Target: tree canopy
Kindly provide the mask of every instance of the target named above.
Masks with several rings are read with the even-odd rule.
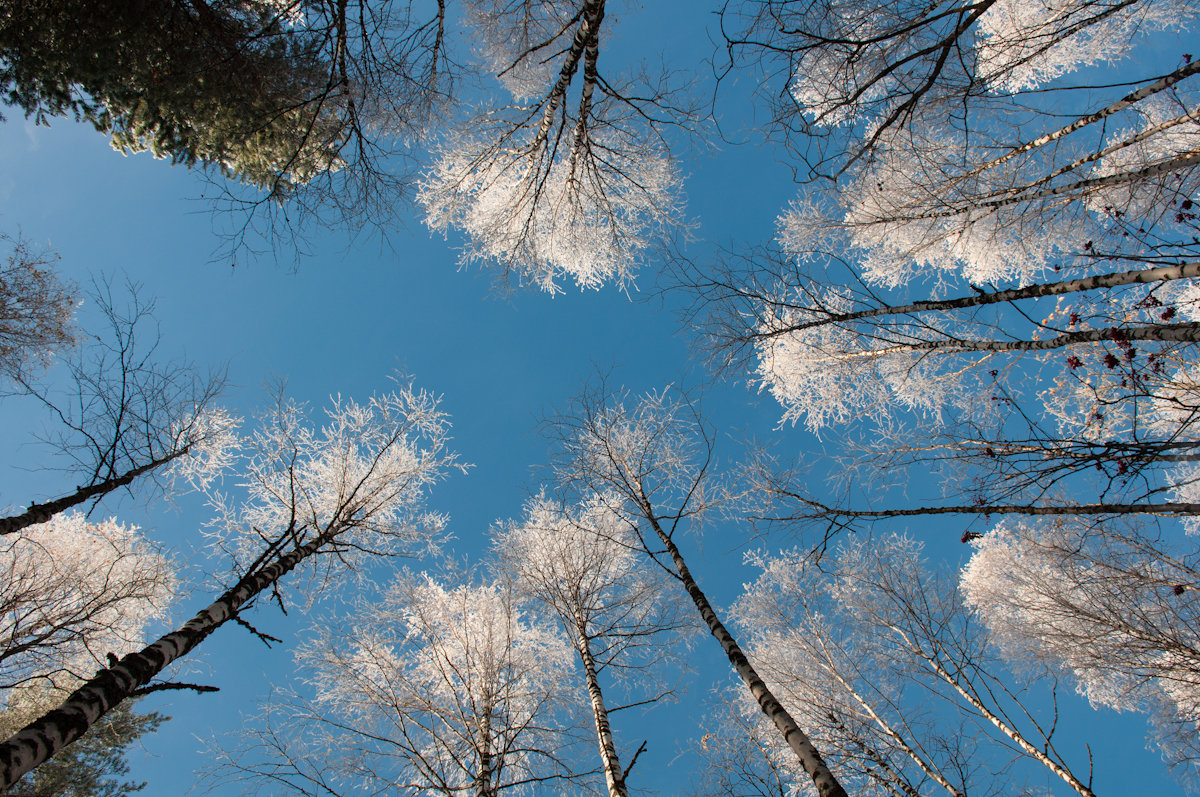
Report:
[[[11,2],[0,11],[5,206],[12,253],[0,282],[1,459],[0,700],[10,739],[0,744],[0,783],[70,793],[55,756],[91,791],[184,790],[191,733],[205,736],[210,790],[226,793],[518,795],[696,791],[717,796],[869,795],[1152,792],[1200,785],[1195,621],[1200,314],[1200,65],[1189,50],[1197,10],[1175,0],[886,3],[869,0],[723,0],[712,5],[577,0],[159,0],[153,3]],[[257,232],[267,255],[319,255],[288,276],[244,258]],[[191,187],[205,209],[235,210],[212,231],[178,203]],[[203,265],[223,232],[239,252],[228,274]],[[454,264],[497,274],[508,295],[457,275]],[[379,249],[355,236],[360,223],[392,231]]]

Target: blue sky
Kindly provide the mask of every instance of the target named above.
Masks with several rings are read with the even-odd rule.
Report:
[[[459,269],[453,243],[427,233],[413,212],[387,242],[334,230],[314,238],[311,254],[294,273],[267,260],[214,261],[219,244],[199,176],[144,155],[122,157],[89,127],[61,120],[39,129],[11,110],[0,128],[0,228],[58,251],[64,275],[83,285],[95,274],[133,280],[156,301],[164,348],[205,366],[228,363],[231,387],[224,401],[247,415],[265,401],[264,383],[286,378],[289,394],[320,408],[332,393],[361,397],[385,388],[397,369],[443,397],[454,426],[454,447],[473,467],[467,475],[454,475],[434,491],[430,505],[451,515],[455,554],[477,560],[492,522],[518,515],[548,448],[535,429],[538,418],[571,398],[598,368],[636,393],[678,383],[697,387],[708,377],[680,327],[677,297],[656,297],[652,262],[628,297],[614,288],[585,292],[570,288],[555,298],[529,291],[496,292],[491,273]],[[178,794],[204,760],[196,737],[225,736],[272,688],[285,685],[293,665],[289,647],[305,621],[264,608],[255,622],[290,644],[269,651],[239,628],[223,628],[200,649],[192,676],[222,688],[217,695],[154,697],[143,705],[175,716],[134,758],[134,777],[150,781],[145,794]],[[797,193],[782,152],[759,146],[747,127],[742,86],[723,93],[727,142],[684,154],[689,215],[697,222],[692,254],[701,259],[717,244],[762,241],[772,234],[775,216]],[[617,728],[631,751],[639,740],[631,724],[651,738],[635,772],[634,785],[683,794],[693,765],[687,747],[713,688],[730,682],[716,645],[702,637],[692,647],[693,685],[679,704],[640,718],[618,715]],[[1075,698],[1063,723],[1090,729],[1099,793],[1169,793],[1178,788],[1161,778],[1148,785],[1140,768],[1159,773],[1155,755],[1144,751],[1145,723],[1136,716],[1093,715]],[[707,74],[709,16],[680,1],[635,8],[610,31],[625,50],[605,49],[602,65],[618,62],[617,54],[645,48]],[[801,430],[778,427],[779,408],[741,383],[710,386],[704,403],[728,458],[745,436],[775,441],[785,450],[821,452],[821,442]],[[6,400],[0,440],[0,503],[13,505],[55,494],[70,483],[63,474],[45,470],[44,452],[27,439],[38,415],[25,402]],[[124,499],[103,508],[145,526],[149,535],[199,570],[205,563],[194,553],[205,510],[186,496],[170,507]],[[716,525],[690,547],[700,579],[718,603],[729,604],[752,573],[740,565],[745,542],[740,530]],[[953,521],[919,526],[937,550],[961,557],[961,525]],[[199,582],[177,614],[185,619],[216,591]]]

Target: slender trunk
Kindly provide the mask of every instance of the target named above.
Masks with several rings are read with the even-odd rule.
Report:
[[[1019,155],[1042,146],[1119,112],[1148,97],[1170,87],[1181,80],[1200,71],[1200,60],[1195,60],[1154,82],[1127,95],[1120,100],[1100,110],[1085,116],[1051,133],[1046,134],[1024,144],[1003,155],[972,170],[967,176],[972,176],[999,165]]]
[[[1079,330],[1040,340],[964,340],[952,338],[904,343],[877,349],[831,355],[834,360],[843,360],[876,358],[895,353],[933,351],[945,354],[977,352],[1042,351],[1084,343],[1121,340],[1126,341],[1187,342],[1200,342],[1200,322],[1188,322],[1176,324],[1159,324]]]
[[[891,727],[852,686],[831,663],[825,668],[853,698],[870,718],[926,775],[940,785],[953,797],[963,797],[962,793],[951,784],[932,764],[928,762],[909,746],[901,734]],[[883,767],[890,769],[882,758],[876,761]]]
[[[32,503],[25,512],[18,515],[0,518],[0,535],[14,533],[35,524],[46,522],[56,515],[70,508],[107,494],[130,484],[138,477],[187,453],[187,448],[128,471],[122,475],[99,481],[86,487],[80,487],[73,493],[45,503]]]
[[[873,762],[877,771],[868,768],[866,773],[892,795],[904,795],[904,797],[922,797],[918,791],[891,765],[885,755],[864,742],[860,737],[849,730],[833,713],[829,712],[826,717],[830,724],[839,731],[868,759]]]
[[[1023,187],[1021,191],[1027,191],[1051,182],[1056,178],[1101,160],[1106,157],[1180,125],[1194,120],[1191,112],[1149,127],[1130,137],[1068,163]],[[1010,193],[1007,189],[980,195],[971,201],[975,202],[984,202],[1003,197]]]
[[[905,305],[880,307],[854,312],[830,314],[825,318],[788,326],[755,336],[764,339],[810,328],[874,317],[950,310],[1103,289],[1135,284],[1143,284],[1189,278],[1200,277],[1200,262],[1099,275],[1083,278],[1035,285],[1014,289],[982,293],[950,299],[919,301]]]
[[[490,745],[490,722],[491,706],[486,704],[483,716],[479,723],[480,738],[479,761],[479,767],[476,778],[475,787],[476,797],[495,797],[495,791],[492,786],[493,768],[493,757]]]
[[[991,458],[1028,459],[1038,461],[1063,460],[1088,464],[1119,459],[1133,463],[1172,462],[1190,462],[1200,460],[1200,453],[1164,453],[1170,450],[1196,449],[1200,443],[1184,440],[1150,440],[1131,442],[1115,441],[1095,442],[1083,440],[1050,440],[1032,443],[1021,440],[1004,441],[1000,440],[963,439],[947,443],[936,443],[926,446],[911,446],[894,448],[890,453],[913,455],[914,461],[919,454],[942,455],[947,452],[959,458],[982,455]]]
[[[764,713],[770,718],[815,784],[818,794],[822,797],[848,797],[846,793],[827,766],[813,743],[778,700],[752,666],[736,640],[723,624],[692,576],[679,550],[651,513],[647,512],[646,517],[670,556],[680,579],[711,633],[721,645],[734,669],[744,682]]]
[[[559,73],[558,79],[547,96],[539,129],[529,147],[530,152],[536,152],[547,140],[556,110],[565,99],[567,90],[578,68],[579,62],[590,42],[598,36],[599,27],[603,17],[605,0],[587,0],[580,14],[580,23]]]
[[[216,629],[232,618],[247,601],[274,583],[336,536],[337,530],[323,532],[307,543],[277,558],[270,564],[254,570],[180,628],[163,636],[140,651],[126,655],[115,664],[100,671],[67,698],[61,705],[25,727],[0,745],[0,789],[7,789],[21,777],[82,735],[103,715],[148,682],[174,661],[188,654]]]
[[[588,692],[591,703],[599,750],[604,770],[609,797],[627,797],[628,793],[612,733],[607,711],[597,676],[595,661],[590,648],[590,640],[587,635],[585,623],[577,615],[575,622],[576,647],[584,667]]]
[[[913,643],[904,631],[894,626],[889,626],[909,647],[912,653],[922,659],[937,676],[956,691],[964,700],[1028,755],[1044,765],[1083,797],[1096,797],[1091,789],[1076,778],[1071,771],[1029,742],[1020,732],[1006,723],[973,694],[966,690],[935,656],[926,653]]]
[[[1188,151],[1134,170],[1103,175],[1040,190],[1029,190],[1002,198],[983,201],[968,201],[959,207],[917,213],[910,215],[896,215],[863,221],[862,225],[956,217],[978,210],[995,210],[1016,204],[1074,194],[1082,196],[1088,191],[1112,186],[1129,184],[1160,175],[1187,169],[1200,162],[1200,151]],[[1035,183],[1025,189],[1031,188]]]
[[[950,514],[974,514],[978,515],[1009,514],[1037,516],[1084,515],[1152,514],[1162,516],[1188,516],[1200,514],[1200,503],[1187,502],[1086,504],[1076,505],[966,505],[935,507],[897,508],[874,510],[855,510],[834,508],[780,489],[779,494],[796,500],[814,510],[814,514],[806,517],[875,518]]]
[[[603,19],[604,7],[601,2],[593,14],[593,20],[589,27],[589,37],[586,44],[584,62],[584,77],[578,109],[578,115],[569,160],[568,174],[570,180],[576,180],[576,168],[579,157],[585,148],[590,148],[588,130],[594,89],[598,79],[597,65],[599,46],[599,27]]]

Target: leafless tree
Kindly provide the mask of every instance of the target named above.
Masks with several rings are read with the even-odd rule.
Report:
[[[1083,797],[1091,797],[1090,775],[1077,775],[1059,750],[1056,735],[1057,706],[1052,683],[1024,685],[993,654],[987,634],[960,600],[952,572],[931,570],[920,555],[921,546],[909,538],[888,534],[868,541],[847,541],[818,567],[806,552],[759,560],[764,572],[735,605],[735,615],[749,640],[749,657],[778,684],[782,699],[814,728],[832,761],[855,782],[857,793],[911,796],[932,789],[957,797],[975,793],[1011,793],[1016,777],[1013,754],[1038,762]],[[1052,711],[1039,715],[1030,691],[1048,691]]]
[[[630,793],[625,782],[642,748],[637,750],[627,766],[622,767],[609,716],[618,710],[654,703],[671,692],[660,688],[662,670],[672,646],[670,638],[686,627],[679,603],[666,591],[670,584],[659,569],[646,569],[627,525],[601,501],[566,507],[543,494],[527,504],[525,516],[498,529],[493,544],[502,569],[513,578],[515,587],[546,607],[558,620],[571,640],[581,662],[609,797],[624,797]],[[649,695],[624,706],[606,705],[601,675],[623,687],[626,694]]]
[[[0,82],[6,99],[43,124],[54,115],[87,119],[122,151],[150,151],[175,163],[203,168],[211,175],[218,207],[238,211],[230,216],[231,249],[253,244],[260,233],[271,243],[295,247],[295,237],[316,223],[387,223],[412,180],[403,167],[412,146],[439,119],[453,92],[457,69],[448,52],[444,2],[340,0],[174,0],[160,3],[111,0],[70,0],[50,6],[34,2],[10,2],[0,23]]]
[[[1144,260],[1094,256],[1093,275],[1010,288],[981,287],[945,298],[918,298],[870,284],[850,264],[832,254],[797,261],[771,248],[736,258],[706,274],[691,266],[681,273],[695,296],[692,321],[704,332],[712,359],[728,372],[753,368],[755,381],[779,401],[785,418],[819,432],[835,427],[840,450],[831,469],[839,490],[866,485],[874,492],[937,475],[948,497],[946,507],[850,507],[817,497],[805,475],[763,459],[757,476],[769,489],[790,493],[796,516],[858,518],[953,512],[981,515],[1011,512],[1032,514],[1149,512],[1181,515],[1195,511],[1191,488],[1200,394],[1195,388],[1194,298],[1197,271],[1194,259],[1146,243]],[[1137,265],[1133,268],[1101,272],[1099,265]]]
[[[695,793],[699,797],[793,797],[795,782],[792,773],[774,754],[773,731],[741,711],[738,696],[723,701],[706,714],[703,736],[696,743],[697,753],[702,762],[698,772]]]
[[[716,499],[711,472],[713,445],[710,431],[702,422],[695,407],[663,393],[636,399],[626,406],[626,397],[610,394],[602,386],[585,391],[569,410],[551,421],[547,430],[558,445],[553,465],[559,483],[605,504],[627,523],[641,550],[686,590],[701,618],[762,711],[770,719],[822,797],[846,794],[807,735],[797,724],[747,658],[692,575],[676,541]]]
[[[309,231],[330,224],[387,231],[415,183],[414,145],[426,139],[445,117],[454,99],[464,68],[450,52],[445,0],[427,3],[404,0],[280,0],[276,16],[285,22],[274,35],[280,43],[312,54],[317,63],[312,75],[304,75],[305,91],[279,113],[298,117],[293,150],[274,172],[247,185],[218,180],[212,181],[218,210],[227,211],[230,256],[264,243],[273,252],[294,249]]]
[[[1006,657],[1027,667],[1067,673],[1092,703],[1150,714],[1157,743],[1167,761],[1186,779],[1194,780],[1200,755],[1197,750],[1196,729],[1200,714],[1200,680],[1196,677],[1200,640],[1195,633],[1200,583],[1195,542],[1130,522],[1093,523],[1069,519],[1008,519],[974,542],[975,552],[962,574],[962,592]]]
[[[224,753],[215,774],[224,779],[299,793],[376,794],[381,790],[404,794],[473,795],[485,797],[567,786],[576,776],[571,767],[578,738],[572,715],[579,703],[570,699],[570,654],[567,642],[546,623],[525,610],[507,583],[443,585],[426,576],[405,574],[375,600],[360,602],[351,620],[318,630],[297,654],[297,666],[307,674],[314,696],[303,700],[295,695],[268,708],[267,727],[248,730],[245,749]]]
[[[244,502],[220,504],[218,548],[233,557],[235,583],[187,623],[139,651],[129,653],[98,672],[57,707],[0,745],[0,788],[5,788],[81,735],[106,712],[129,697],[157,688],[149,683],[170,664],[189,653],[220,626],[231,620],[253,629],[241,616],[265,592],[282,602],[280,579],[302,565],[313,564],[304,591],[313,596],[346,574],[360,558],[374,554],[415,555],[434,546],[444,521],[423,511],[424,492],[456,461],[445,449],[447,423],[433,397],[406,387],[361,404],[341,399],[328,411],[327,424],[319,431],[312,430],[301,407],[282,399],[255,435],[244,468],[248,493]]]
[[[67,509],[98,501],[114,491],[131,486],[140,476],[160,489],[171,480],[189,480],[200,485],[225,468],[235,444],[236,419],[214,404],[225,382],[221,371],[203,375],[187,362],[164,360],[158,356],[159,341],[151,303],[138,298],[136,287],[130,287],[128,304],[120,307],[109,286],[99,283],[92,295],[104,328],[89,335],[63,367],[65,387],[17,376],[19,390],[42,404],[52,420],[43,440],[67,462],[63,469],[80,480],[75,490],[52,500],[32,503],[25,512],[0,519],[0,533],[9,534],[46,520]]]
[[[1151,0],[1105,5],[1076,1],[1050,12],[1011,0],[886,4],[849,0],[736,0],[726,3],[720,16],[727,57],[717,74],[748,68],[757,75],[772,112],[772,126],[796,146],[813,173],[838,174],[913,130],[939,123],[977,134],[1004,112],[1014,117],[1044,111],[1037,90],[1084,64],[1110,63],[1122,57],[1149,32],[1184,24],[1194,15],[1181,4]],[[1006,161],[1116,113],[1111,102],[1079,117],[1060,132],[1043,131],[1012,140]],[[1084,87],[1059,94],[1058,109],[1124,88],[1130,83]],[[1142,81],[1138,91],[1160,91],[1197,71],[1188,64],[1185,71]],[[1168,86],[1152,88],[1165,77]]]
[[[496,72],[515,101],[488,108],[450,132],[438,149],[438,162],[426,177],[419,197],[431,227],[444,231],[458,227],[468,235],[463,260],[495,261],[504,274],[554,292],[564,276],[584,287],[596,287],[610,280],[624,285],[633,277],[638,254],[664,230],[680,224],[677,176],[663,128],[688,122],[692,115],[688,102],[671,87],[673,76],[638,79],[623,85],[605,78],[598,65],[607,0],[553,0],[549,2],[474,0],[466,4],[468,23],[480,41],[486,67]]]
[[[28,242],[0,233],[0,241],[12,247],[0,267],[0,373],[28,375],[49,365],[59,351],[69,348],[75,337],[73,314],[78,301],[74,287],[61,281],[52,270],[56,258],[51,254],[37,251]]]
[[[72,688],[104,664],[107,652],[144,644],[145,626],[166,616],[175,596],[174,572],[170,561],[143,539],[138,530],[109,520],[90,524],[80,513],[68,513],[0,541],[0,688],[9,699],[15,690]]]

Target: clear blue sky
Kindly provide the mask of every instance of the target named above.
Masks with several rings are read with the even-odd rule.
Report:
[[[653,299],[652,263],[630,299],[613,288],[583,293],[571,288],[554,298],[528,291],[498,296],[490,274],[458,269],[453,243],[429,235],[412,213],[386,244],[334,230],[320,236],[296,273],[262,261],[216,262],[211,258],[218,244],[198,176],[145,155],[122,157],[90,128],[59,120],[50,128],[35,128],[11,110],[0,128],[0,228],[57,249],[65,275],[83,284],[96,274],[131,278],[157,301],[164,347],[205,365],[228,363],[232,387],[225,402],[249,414],[264,400],[263,381],[284,377],[290,394],[319,408],[333,392],[361,398],[384,388],[396,369],[412,375],[418,385],[440,393],[454,424],[454,446],[474,468],[435,489],[431,506],[451,515],[456,553],[478,559],[490,523],[518,515],[547,451],[535,428],[538,416],[564,403],[597,368],[613,368],[612,380],[639,392],[678,382],[695,386],[706,378],[679,327],[674,298]],[[227,735],[275,685],[284,686],[292,668],[290,645],[268,651],[242,630],[229,626],[203,645],[188,677],[220,686],[220,694],[155,696],[143,705],[175,716],[135,757],[135,777],[148,780],[147,795],[177,794],[203,762],[196,737]],[[775,217],[797,191],[781,153],[750,143],[685,154],[689,213],[698,223],[692,254],[702,258],[712,245],[764,240],[772,234]],[[679,705],[643,719],[618,714],[617,727],[630,751],[640,738],[630,724],[654,734],[632,782],[668,794],[686,793],[692,762],[687,747],[713,688],[731,680],[714,643],[703,637],[694,644],[692,686]],[[642,52],[708,74],[710,16],[689,2],[665,2],[611,16],[617,47],[605,48],[601,66],[619,63],[619,53]],[[1145,723],[1136,716],[1092,715],[1077,701],[1064,722],[1090,728],[1100,794],[1158,793],[1178,790],[1169,780],[1129,779],[1140,766],[1159,773],[1154,754],[1144,752]],[[44,454],[28,442],[31,407],[7,400],[0,434],[0,504],[13,505],[55,494],[71,483],[61,474],[42,470]],[[722,435],[777,440],[785,450],[820,452],[820,442],[799,430],[777,428],[779,409],[741,384],[713,386],[704,406]],[[741,568],[741,531],[715,525],[702,541],[688,541],[702,582],[719,604],[731,602],[751,573]],[[139,506],[128,499],[105,508],[144,525],[153,538],[199,568],[203,563],[193,555],[204,510],[185,497],[173,508]],[[961,557],[961,525],[921,525],[937,549]],[[254,621],[268,632],[283,637],[304,624],[266,609]],[[722,125],[732,138],[745,132],[744,109],[731,100]],[[187,618],[215,591],[198,582],[177,615]]]

